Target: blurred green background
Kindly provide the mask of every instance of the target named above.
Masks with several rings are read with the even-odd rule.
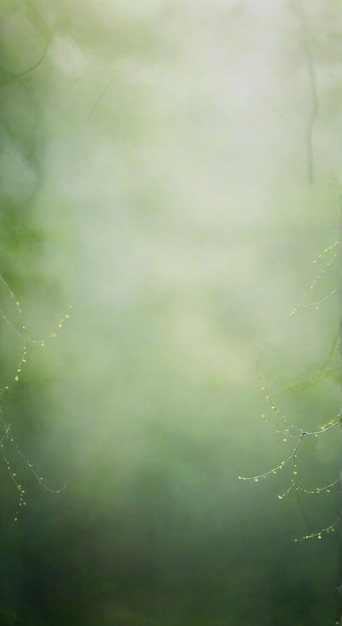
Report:
[[[291,453],[293,446],[259,420],[263,412],[279,428],[257,380],[261,371],[278,409],[303,430],[313,430],[338,415],[340,398],[337,348],[328,357],[338,333],[340,304],[334,294],[319,306],[311,306],[339,286],[339,261],[323,251],[339,239],[339,193],[341,186],[342,6],[334,1],[145,0],[1,1],[0,12],[0,271],[21,306],[29,337],[39,340],[57,331],[57,338],[31,345],[18,384],[14,380],[23,340],[1,319],[0,385],[10,389],[1,395],[2,427],[0,458],[1,508],[0,623],[5,625],[50,626],[298,626],[335,624],[339,614],[337,587],[341,581],[338,533],[295,544],[294,539],[329,526],[338,516],[338,488],[327,494],[277,499],[291,482],[291,467],[256,483],[237,480],[268,471]],[[312,490],[336,479],[339,465],[338,431],[303,442],[298,461],[300,485]],[[0,285],[1,312],[20,330],[17,306],[4,284]],[[24,486],[26,502],[14,523],[20,496],[12,478]],[[60,330],[57,326],[71,304],[73,313]],[[307,293],[307,303],[289,315]],[[13,441],[3,434],[7,423]],[[43,486],[30,469],[43,478]]]

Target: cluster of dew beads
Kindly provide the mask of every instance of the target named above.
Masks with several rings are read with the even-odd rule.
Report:
[[[319,540],[323,539],[323,535],[334,533],[336,529],[336,527],[339,522],[337,519],[336,521],[332,523],[332,524],[325,528],[323,528],[319,531],[304,535],[301,537],[293,539],[295,543],[298,543],[306,540],[313,539],[317,538]]]
[[[14,449],[16,454],[23,460],[24,464],[33,475],[41,486],[48,491],[58,493],[64,489],[65,485],[58,489],[52,489],[46,485],[45,481],[36,467],[26,457],[17,445],[11,432],[11,425],[6,422],[0,406],[0,418],[3,428],[3,433],[0,439],[0,453],[7,469],[10,477],[16,488],[19,494],[18,504],[13,520],[18,522],[20,510],[26,505],[25,490],[17,476],[16,472],[13,468],[13,463],[10,462],[5,450],[5,445],[8,444]],[[27,362],[29,344],[39,344],[43,349],[46,343],[46,339],[32,339],[27,335],[27,331],[22,312],[20,303],[15,297],[13,292],[3,277],[0,274],[0,282],[5,288],[15,306],[21,328],[17,328],[11,321],[1,308],[0,315],[4,321],[11,329],[13,333],[19,337],[22,343],[21,354],[12,380],[14,384],[19,384],[23,367]],[[63,328],[64,324],[70,317],[70,312],[73,305],[69,305],[67,313],[61,318],[56,327],[50,334],[48,338],[52,339],[57,337],[59,331]],[[0,390],[0,394],[8,392],[11,384],[7,384]]]
[[[260,377],[261,389],[270,407],[275,420],[271,420],[264,414],[261,415],[262,420],[271,427],[275,434],[280,435],[283,443],[287,443],[292,440],[293,444],[291,451],[280,463],[265,472],[251,476],[238,476],[238,480],[259,482],[269,476],[275,475],[286,467],[291,467],[291,473],[289,481],[289,485],[285,491],[277,496],[279,500],[283,500],[290,492],[295,491],[299,497],[300,494],[316,495],[325,493],[328,494],[339,484],[339,478],[327,484],[310,490],[302,486],[298,481],[298,469],[297,462],[299,450],[306,438],[311,437],[317,438],[341,424],[341,416],[339,415],[322,424],[317,430],[307,431],[290,423],[285,415],[281,413],[274,402],[268,389]],[[328,534],[335,531],[337,520],[335,522],[315,533],[310,533],[295,541],[300,541],[315,538],[322,539],[323,534]],[[276,424],[280,422],[283,426],[279,428]]]
[[[5,464],[10,477],[16,488],[19,495],[17,506],[14,516],[13,521],[16,522],[18,521],[21,508],[26,506],[27,503],[25,497],[26,492],[21,483],[19,482],[16,471],[13,469],[11,464],[5,452],[3,441],[5,437],[13,447],[17,448],[17,447],[12,436],[10,432],[10,427],[6,426],[3,437],[2,437],[0,446],[1,448],[1,453],[3,460]]]
[[[318,301],[308,302],[309,298],[322,279],[328,269],[332,267],[338,255],[338,248],[341,242],[338,240],[324,250],[317,258],[313,260],[313,264],[316,265],[324,263],[311,283],[296,306],[290,311],[290,316],[292,316],[300,309],[304,306],[313,306],[317,309],[319,309],[321,304],[327,300],[333,295],[337,293],[339,289],[335,289],[322,298]]]

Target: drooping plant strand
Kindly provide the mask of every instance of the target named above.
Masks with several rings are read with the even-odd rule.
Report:
[[[26,506],[26,491],[23,485],[18,478],[17,473],[6,452],[6,447],[8,445],[14,449],[16,455],[20,457],[26,467],[44,489],[58,494],[66,486],[64,485],[58,489],[51,489],[46,483],[38,467],[31,462],[24,454],[17,444],[11,430],[11,425],[6,419],[0,403],[0,422],[2,426],[2,433],[0,437],[0,455],[8,471],[9,475],[19,494],[17,506],[13,519],[17,523],[21,507]],[[21,354],[14,373],[9,381],[5,382],[4,386],[0,388],[0,397],[5,394],[8,393],[13,384],[18,384],[20,380],[23,368],[27,362],[28,354],[28,349],[30,344],[39,344],[43,349],[47,340],[43,338],[38,339],[30,338],[27,333],[27,330],[20,304],[6,281],[0,273],[0,282],[5,289],[9,297],[14,304],[18,317],[18,326],[14,324],[6,313],[0,307],[0,316],[13,333],[21,340]],[[51,332],[48,338],[52,339],[57,337],[57,332],[62,329],[65,321],[69,319],[72,307],[70,304],[68,311],[58,323],[56,329]]]
[[[261,389],[271,409],[275,423],[270,422],[269,417],[263,413],[261,417],[264,422],[271,426],[275,433],[281,436],[284,443],[293,440],[293,446],[290,452],[280,463],[263,473],[252,476],[239,476],[240,480],[259,482],[262,479],[277,473],[287,467],[291,467],[291,475],[288,487],[277,496],[281,500],[291,492],[296,493],[299,506],[308,527],[310,526],[301,503],[300,494],[317,495],[315,494],[329,493],[339,486],[340,492],[341,509],[340,514],[334,522],[318,531],[311,530],[308,534],[294,540],[299,541],[313,538],[322,539],[323,535],[334,532],[342,520],[342,399],[340,412],[315,430],[308,430],[290,423],[288,419],[277,407],[261,375],[259,375]],[[340,430],[341,469],[339,478],[309,490],[299,481],[297,461],[299,452],[305,440],[312,437],[317,438],[325,434],[332,429],[339,426]],[[341,201],[341,239],[325,249],[313,263],[320,266],[317,274],[299,302],[290,313],[292,317],[302,306],[313,306],[318,309],[330,296],[340,293],[340,310],[341,314],[339,335],[335,338],[331,349],[324,365],[311,377],[306,387],[313,385],[320,377],[324,369],[336,353],[339,341],[341,370],[342,371],[342,287],[333,290],[327,295],[316,301],[310,300],[310,296],[321,281],[327,270],[332,267],[337,258],[342,239],[342,198]],[[291,388],[303,388],[303,384],[291,386]]]

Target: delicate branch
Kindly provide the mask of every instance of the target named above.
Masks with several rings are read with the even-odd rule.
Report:
[[[340,426],[341,420],[340,415],[331,419],[326,423],[321,425],[318,429],[309,431],[298,427],[290,423],[284,414],[280,412],[275,404],[269,391],[259,374],[259,379],[261,383],[261,389],[275,417],[287,427],[281,430],[274,425],[269,423],[269,419],[264,414],[260,417],[273,429],[276,434],[282,435],[284,444],[290,439],[295,439],[296,441],[291,453],[277,465],[266,472],[248,477],[244,476],[238,476],[239,480],[252,481],[257,482],[271,475],[276,475],[278,471],[282,470],[292,462],[292,474],[289,485],[285,491],[277,496],[281,500],[291,492],[295,491],[298,498],[301,511],[307,524],[309,526],[299,498],[300,493],[311,495],[315,495],[324,493],[329,494],[333,488],[339,484],[340,480],[337,479],[314,489],[309,489],[298,483],[298,472],[297,461],[299,449],[305,439],[309,437],[313,437],[317,438],[326,433],[337,426]],[[337,521],[316,533],[314,532],[308,534],[301,538],[294,540],[299,541],[303,539],[316,538],[321,539],[323,534],[334,532]]]
[[[340,289],[336,289],[320,300],[321,301],[308,303],[309,294],[315,289],[325,275],[326,271],[333,266],[334,262],[338,256],[338,250],[341,242],[338,240],[324,250],[317,258],[313,260],[313,264],[318,264],[325,260],[324,265],[319,270],[317,274],[309,286],[296,306],[292,310],[290,313],[291,317],[301,308],[305,305],[310,306],[315,306],[319,309],[320,304],[326,301],[330,296],[340,292]]]
[[[28,460],[16,443],[14,438],[11,433],[11,425],[6,423],[0,406],[0,420],[3,426],[3,433],[0,439],[0,454],[8,470],[11,479],[19,493],[19,499],[16,511],[14,517],[14,521],[18,521],[19,512],[20,508],[26,505],[25,490],[17,478],[17,474],[13,469],[5,450],[5,443],[9,443],[19,457],[20,456],[27,468],[33,475],[40,485],[46,490],[53,493],[60,493],[65,487],[65,485],[58,489],[53,489],[47,486],[37,467]],[[27,331],[19,301],[15,297],[13,292],[3,277],[0,274],[0,282],[5,288],[11,299],[14,303],[20,323],[20,330],[15,326],[4,312],[0,308],[0,315],[4,321],[10,328],[14,334],[18,336],[22,342],[22,351],[21,356],[17,365],[15,375],[13,379],[15,383],[19,382],[23,366],[27,360],[27,352],[28,344],[40,344],[41,348],[45,346],[45,339],[32,339],[27,336]],[[67,312],[57,325],[57,329],[62,329],[65,321],[71,316]],[[9,391],[9,385],[6,386],[0,390],[0,394]],[[55,338],[57,334],[56,330],[50,334],[49,338]],[[69,310],[73,307],[70,305]]]

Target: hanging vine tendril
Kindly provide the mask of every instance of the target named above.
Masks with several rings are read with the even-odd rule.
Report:
[[[324,250],[317,258],[313,260],[313,264],[319,267],[318,272],[298,303],[292,310],[290,313],[291,317],[300,309],[304,306],[311,306],[318,309],[320,305],[329,299],[333,295],[339,293],[339,289],[335,289],[317,301],[309,301],[310,296],[314,290],[321,282],[327,271],[332,267],[338,256],[340,241],[338,240]]]
[[[291,474],[289,484],[286,490],[278,495],[278,499],[281,500],[294,491],[298,496],[301,494],[315,495],[325,493],[329,494],[339,483],[339,479],[317,487],[313,489],[309,489],[301,484],[298,477],[299,475],[297,462],[299,451],[305,440],[312,437],[318,438],[334,428],[340,425],[340,416],[333,417],[327,422],[323,424],[316,430],[309,431],[290,423],[286,416],[280,412],[275,404],[269,391],[261,377],[258,378],[261,384],[261,389],[270,406],[271,410],[277,421],[282,423],[282,427],[280,428],[270,422],[269,418],[263,413],[261,417],[263,421],[271,427],[276,434],[281,436],[283,443],[293,440],[293,446],[289,455],[282,460],[279,464],[260,474],[248,477],[244,476],[238,476],[239,480],[252,481],[257,482],[271,475],[276,475],[279,471],[289,467]],[[339,520],[336,520],[333,524],[316,532],[312,532],[300,538],[295,539],[296,542],[306,539],[315,538],[322,539],[322,534],[333,532]]]
[[[20,457],[26,467],[42,487],[46,490],[55,493],[60,493],[65,487],[65,485],[58,489],[53,489],[48,486],[38,467],[31,462],[24,454],[17,444],[11,430],[11,423],[8,424],[0,404],[0,423],[2,427],[2,432],[0,436],[0,455],[8,471],[9,475],[19,494],[17,506],[13,520],[18,521],[20,509],[26,505],[26,491],[23,485],[20,481],[15,470],[14,465],[9,459],[8,453],[6,452],[8,445],[14,450],[16,455]],[[47,339],[43,338],[36,339],[29,337],[20,304],[3,276],[0,273],[0,283],[4,288],[13,304],[17,313],[18,321],[18,325],[14,324],[1,307],[0,310],[0,316],[3,321],[20,340],[21,344],[21,353],[14,374],[10,380],[6,382],[0,389],[0,397],[9,392],[12,386],[18,384],[21,378],[22,371],[27,362],[28,356],[28,349],[31,344],[37,344],[44,348]],[[48,339],[56,338],[58,331],[62,329],[65,322],[69,319],[72,307],[70,304],[68,311],[58,323],[56,327],[50,334]]]
[[[298,463],[298,455],[306,440],[321,437],[329,431],[341,427],[342,419],[342,413],[333,416],[315,430],[308,430],[291,423],[287,417],[279,410],[262,376],[258,375],[261,390],[270,407],[274,419],[272,420],[265,414],[261,414],[261,418],[275,433],[281,437],[284,444],[293,442],[290,453],[279,463],[265,472],[251,476],[238,476],[239,480],[258,482],[287,468],[291,469],[288,487],[277,496],[281,501],[293,491],[296,495],[300,509],[308,527],[310,526],[302,506],[300,495],[304,494],[308,495],[329,494],[340,485],[340,478],[310,489],[303,485],[299,478]],[[335,289],[317,301],[310,300],[310,296],[321,281],[327,270],[331,268],[338,256],[340,241],[337,241],[325,249],[313,263],[320,267],[317,274],[297,305],[292,309],[290,316],[294,315],[302,306],[313,306],[317,309],[334,294],[340,293],[340,289]],[[327,358],[323,365],[307,384],[293,385],[289,388],[302,390],[312,385],[322,376],[322,372],[336,353],[339,346],[339,335],[337,335]],[[334,532],[341,521],[339,516],[334,522],[316,532],[312,530],[307,534],[294,540],[296,542],[316,538],[320,540],[326,534]]]

